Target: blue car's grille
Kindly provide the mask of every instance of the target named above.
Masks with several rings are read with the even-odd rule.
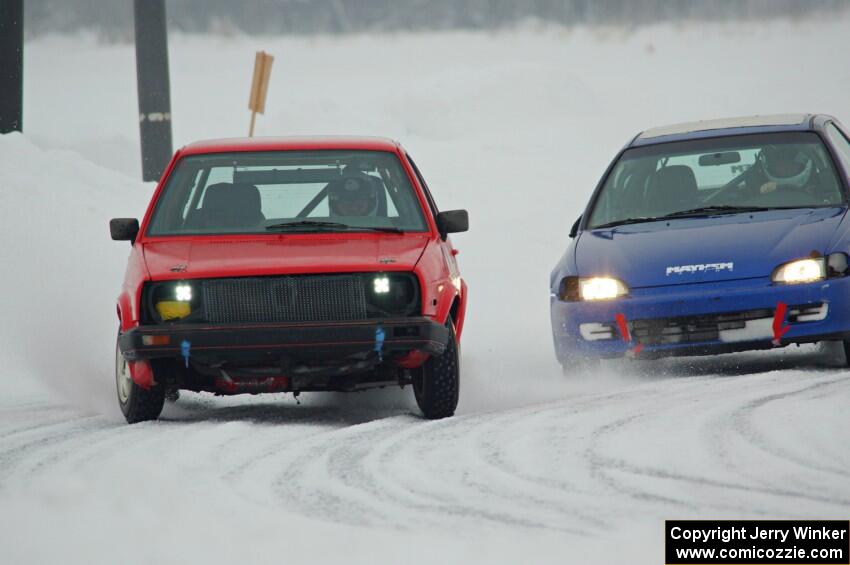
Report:
[[[631,332],[640,344],[653,345],[672,343],[692,343],[719,340],[719,331],[724,330],[740,329],[745,327],[747,321],[774,317],[774,309],[758,309],[739,312],[693,316],[639,320],[631,321]]]
[[[747,328],[747,323],[756,320],[769,320],[773,318],[775,310],[771,308],[763,308],[736,312],[665,318],[632,320],[630,324],[630,332],[638,342],[645,345],[680,344],[718,341],[721,331]],[[791,323],[802,323],[818,320],[823,303],[789,306],[787,320]]]

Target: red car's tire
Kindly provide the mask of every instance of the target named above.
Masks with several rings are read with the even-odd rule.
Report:
[[[133,382],[128,365],[121,354],[119,349],[116,345],[115,375],[119,405],[126,420],[130,424],[145,421],[156,420],[161,413],[165,400],[165,387],[160,384],[154,386],[149,389],[144,389]]]
[[[460,371],[459,349],[452,320],[450,316],[446,323],[449,331],[449,338],[445,351],[439,356],[431,356],[428,360],[414,375],[413,386],[416,402],[426,419],[438,419],[453,416],[458,403]]]

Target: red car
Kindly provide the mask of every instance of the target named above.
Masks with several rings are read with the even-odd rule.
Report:
[[[166,397],[182,389],[223,394],[318,391],[351,391],[394,384],[411,384],[418,405],[426,418],[451,417],[459,400],[459,345],[468,297],[448,234],[469,229],[466,210],[439,211],[416,165],[398,142],[376,138],[256,138],[196,142],[177,151],[159,183],[143,220],[120,218],[109,222],[112,239],[131,241],[132,248],[116,312],[120,321],[116,355],[116,379],[120,406],[129,423],[159,418]]]

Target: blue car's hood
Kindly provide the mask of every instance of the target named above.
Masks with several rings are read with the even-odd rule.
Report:
[[[672,220],[628,225],[607,229],[588,230],[581,233],[576,252],[576,265],[579,276],[607,275],[617,277],[633,288],[641,287],[716,281],[768,276],[781,263],[810,255],[814,251],[824,254],[844,214],[844,208],[832,207],[804,210],[785,210]]]

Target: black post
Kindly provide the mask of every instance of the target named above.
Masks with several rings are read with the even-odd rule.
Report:
[[[139,110],[143,181],[158,181],[172,156],[172,141],[169,76],[165,0],[134,0],[135,37]]]
[[[22,131],[23,93],[23,0],[1,0],[0,5],[0,134],[8,133],[14,131]]]

